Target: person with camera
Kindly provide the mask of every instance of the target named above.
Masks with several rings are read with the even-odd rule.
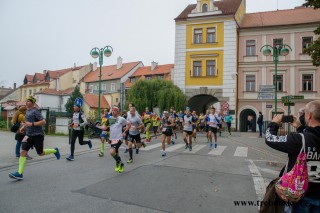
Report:
[[[306,212],[320,212],[320,100],[308,102],[305,107],[305,116],[306,126],[301,125],[300,120],[296,117],[279,114],[275,116],[267,128],[265,137],[266,144],[272,148],[282,152],[287,153],[289,158],[288,163],[288,172],[292,169],[294,165],[302,147],[302,137],[299,133],[303,133],[305,140],[305,146],[308,165],[308,175],[309,173],[308,189],[306,195],[297,203],[293,203],[293,209],[295,213]],[[279,127],[280,127],[282,122],[289,122],[292,126],[296,128],[297,132],[291,132],[290,134],[282,136],[277,135]],[[283,175],[285,167],[280,172],[280,177]],[[292,122],[288,118],[293,118]]]

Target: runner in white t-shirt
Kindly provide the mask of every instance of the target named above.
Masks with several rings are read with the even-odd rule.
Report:
[[[219,118],[218,120],[218,116],[215,112],[215,108],[213,106],[210,110],[210,114],[208,116],[207,123],[209,126],[209,136],[210,144],[210,148],[211,150],[213,145],[212,142],[212,133],[214,134],[215,146],[213,147],[217,148],[217,137],[218,125],[220,122]]]

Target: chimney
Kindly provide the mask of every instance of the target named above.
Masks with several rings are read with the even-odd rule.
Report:
[[[95,71],[96,70],[98,65],[97,66],[97,62],[95,62],[93,63],[93,67],[92,71]]]
[[[152,63],[151,61],[151,70],[157,69],[156,68],[158,65],[158,63],[153,61]]]
[[[76,63],[74,63],[74,68],[76,68]]]
[[[46,75],[47,74],[47,70],[43,70],[43,74]]]
[[[121,68],[122,68],[122,58],[119,56],[117,59],[117,70]]]
[[[15,82],[13,88],[15,91],[16,87],[16,83]]]

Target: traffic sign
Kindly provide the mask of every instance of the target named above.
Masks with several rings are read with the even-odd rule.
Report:
[[[283,104],[285,105],[283,106],[294,106],[296,104],[291,102],[287,102]]]
[[[304,99],[304,96],[291,96],[291,99],[295,100]]]
[[[81,108],[83,104],[83,100],[80,98],[76,98],[74,102],[75,105],[79,105]]]

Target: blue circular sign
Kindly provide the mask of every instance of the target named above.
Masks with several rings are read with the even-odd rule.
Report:
[[[83,100],[80,98],[76,98],[74,102],[75,105],[79,105],[81,108],[83,104]]]

